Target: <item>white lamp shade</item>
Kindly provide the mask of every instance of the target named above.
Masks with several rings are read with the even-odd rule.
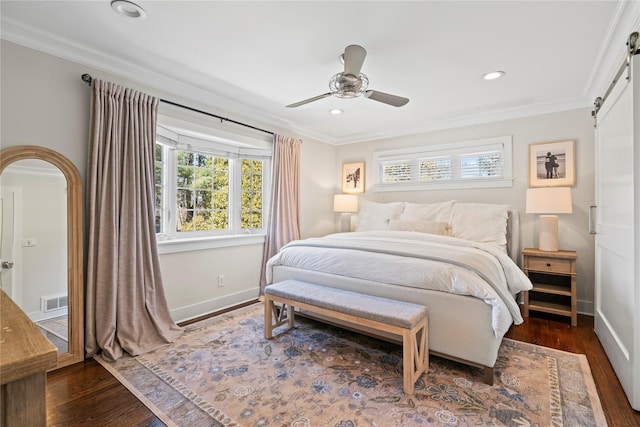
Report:
[[[553,214],[572,213],[572,208],[571,189],[568,187],[542,187],[540,188],[531,188],[527,189],[526,198],[526,213],[549,214]]]
[[[541,188],[531,188],[527,190],[526,197],[526,212],[529,213],[541,214],[539,225],[539,249],[545,251],[558,251],[558,217],[554,214],[572,213],[572,208],[571,189],[568,187],[543,187]]]
[[[358,196],[349,194],[335,194],[334,198],[333,212],[351,213],[358,212]]]

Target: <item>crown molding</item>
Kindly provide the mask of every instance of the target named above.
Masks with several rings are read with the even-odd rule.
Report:
[[[292,128],[291,123],[278,117],[237,102],[233,99],[212,91],[208,88],[197,86],[112,55],[96,51],[74,41],[62,38],[4,17],[1,17],[1,38],[11,42],[116,76],[120,77],[144,86],[162,91],[180,98],[194,101],[206,106],[224,111],[226,115],[234,114],[238,120],[250,121],[255,127],[273,127],[277,130],[288,131]]]
[[[490,112],[462,116],[451,119],[428,121],[422,122],[412,127],[403,126],[402,129],[397,129],[391,134],[367,134],[353,135],[348,138],[340,139],[334,139],[334,145],[343,145],[418,134],[477,125],[493,123],[502,121],[518,119],[578,109],[587,108],[591,106],[590,101],[586,98],[575,98],[551,103],[539,104]]]
[[[14,21],[5,17],[1,17],[1,38],[79,64],[176,96],[181,99],[197,102],[207,107],[224,111],[225,115],[235,115],[234,119],[246,121],[258,127],[269,128],[275,132],[290,132],[301,137],[305,137],[333,145],[339,145],[364,142],[468,126],[589,107],[597,94],[603,93],[612,76],[624,57],[626,39],[630,33],[627,29],[640,27],[640,1],[628,1],[622,3],[618,8],[607,33],[590,78],[583,98],[566,100],[552,103],[539,104],[460,116],[452,119],[432,120],[421,121],[409,126],[404,125],[383,134],[372,131],[337,138],[324,133],[303,128],[285,119],[240,103],[209,88],[204,88],[105,53],[98,52],[74,41],[70,41]]]

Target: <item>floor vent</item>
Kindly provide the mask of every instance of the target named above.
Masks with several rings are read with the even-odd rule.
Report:
[[[58,295],[53,295],[49,296],[41,297],[41,312],[47,312],[64,308],[68,307],[68,296],[64,294],[60,294]]]

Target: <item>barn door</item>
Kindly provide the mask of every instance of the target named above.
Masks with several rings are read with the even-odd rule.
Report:
[[[637,54],[631,61],[631,74],[627,80],[627,69],[609,93],[597,115],[596,142],[596,198],[595,301],[595,330],[634,409],[640,410],[640,315],[640,270],[639,261],[640,196],[640,60]]]

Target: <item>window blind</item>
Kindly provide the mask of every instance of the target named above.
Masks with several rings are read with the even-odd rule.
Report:
[[[512,140],[510,135],[485,139],[441,144],[405,149],[380,151],[373,154],[377,173],[374,190],[381,191],[415,190],[426,189],[459,188],[506,187],[512,185]]]

